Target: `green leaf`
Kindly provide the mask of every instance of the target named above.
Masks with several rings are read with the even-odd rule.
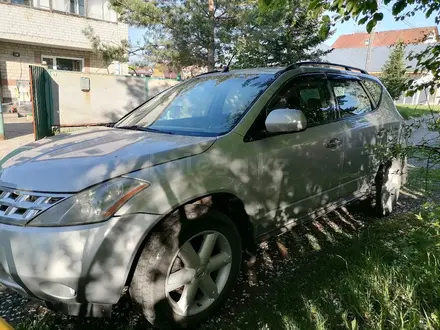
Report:
[[[329,15],[323,15],[322,18],[323,23],[328,23],[326,24],[330,23],[330,19]]]
[[[376,26],[377,22],[373,17],[367,24],[367,32],[370,33],[371,33],[372,29]]]
[[[369,17],[367,16],[365,16],[359,20],[358,23],[360,25],[366,24],[365,23],[368,19]]]
[[[430,7],[432,8],[429,8],[427,12],[425,13],[425,17],[428,18],[430,17],[435,8],[434,7]]]
[[[324,5],[321,0],[314,0],[312,1],[311,1],[309,6],[309,10],[313,11],[318,8],[322,7]]]
[[[392,13],[395,17],[396,16],[402,12],[403,10],[407,5],[406,0],[399,0],[393,5],[392,9]]]
[[[258,0],[258,2],[261,8],[267,8],[271,6],[274,2],[274,0]]]
[[[330,32],[330,20],[328,17],[328,22],[326,19],[325,21],[323,16],[323,23],[320,28],[319,33],[319,38],[320,36],[321,40],[325,40],[328,36]]]
[[[378,8],[377,3],[375,0],[372,0],[368,1],[365,5],[369,10],[370,12],[374,12],[377,11]]]
[[[384,14],[379,12],[378,12],[374,14],[373,18],[377,21],[382,21],[384,16]]]

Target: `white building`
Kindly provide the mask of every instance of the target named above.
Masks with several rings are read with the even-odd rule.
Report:
[[[128,39],[128,25],[118,22],[116,13],[111,9],[107,0],[0,0],[0,83],[4,102],[29,101],[29,64],[46,64],[50,69],[61,70],[121,74],[128,74],[127,64],[113,64],[108,67],[93,52],[91,44],[82,31],[90,25],[103,42],[119,43],[123,39]]]

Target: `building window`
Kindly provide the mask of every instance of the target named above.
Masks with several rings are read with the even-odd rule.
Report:
[[[85,15],[84,8],[84,0],[70,0],[70,13],[77,14],[81,16],[83,16]]]
[[[50,4],[49,0],[33,0],[33,7],[48,10],[50,10]]]
[[[68,71],[74,71],[79,72],[83,71],[84,65],[84,59],[80,58],[61,57],[53,56],[49,56],[43,55],[42,58],[42,62],[45,62],[48,67],[48,69]]]
[[[30,0],[0,0],[0,2],[16,4],[17,5],[22,5],[29,6],[30,4]]]
[[[18,5],[47,10],[52,10],[58,12],[67,13],[84,17],[88,17],[111,22],[117,22],[118,18],[117,13],[111,9],[109,0],[87,0],[87,4],[85,0],[12,0],[0,0],[0,3],[6,3]]]
[[[82,16],[85,16],[84,4],[84,0],[52,0],[52,4],[53,10],[70,13]]]

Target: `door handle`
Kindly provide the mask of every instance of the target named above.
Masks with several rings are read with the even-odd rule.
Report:
[[[333,150],[337,149],[342,143],[342,141],[341,140],[337,138],[335,138],[331,139],[328,143],[327,142],[325,146],[330,149]]]

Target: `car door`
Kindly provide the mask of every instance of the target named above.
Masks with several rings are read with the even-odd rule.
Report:
[[[265,213],[258,217],[257,234],[261,234],[274,228],[291,223],[320,207],[337,200],[339,196],[338,186],[340,179],[343,153],[342,144],[344,134],[342,126],[337,120],[335,109],[335,104],[329,89],[325,74],[309,74],[295,77],[286,83],[272,98],[255,123],[253,129],[264,129],[264,121],[270,111],[275,109],[286,108],[302,110],[307,118],[308,126],[304,131],[293,133],[272,135],[264,134],[250,142],[254,148],[258,165],[258,181],[251,183],[257,186],[265,206]]]
[[[344,156],[342,168],[340,191],[340,196],[349,198],[363,195],[368,192],[371,183],[374,177],[376,165],[374,159],[373,146],[379,143],[384,143],[385,135],[385,128],[383,119],[377,110],[378,105],[377,100],[373,99],[360,78],[356,76],[329,74],[328,77],[330,86],[335,97],[337,108],[344,130]]]

